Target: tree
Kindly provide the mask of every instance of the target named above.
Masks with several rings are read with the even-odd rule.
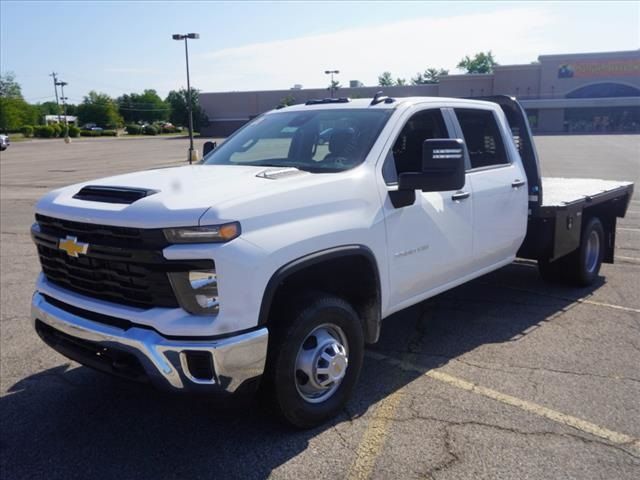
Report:
[[[407,83],[406,79],[401,78],[397,78],[395,84],[397,86],[406,86],[407,84]]]
[[[327,90],[335,92],[336,91],[342,87],[339,81],[337,80],[332,80],[327,88]]]
[[[170,106],[160,98],[155,90],[151,89],[147,89],[141,94],[133,93],[123,95],[116,100],[120,114],[126,123],[130,123],[145,122],[152,123],[156,121],[163,121],[168,119],[170,114]]]
[[[23,125],[33,125],[38,123],[39,114],[38,109],[30,105],[21,98],[0,96],[0,131],[11,132],[18,131]]]
[[[188,91],[184,88],[177,91],[170,91],[165,101],[171,107],[170,120],[174,125],[188,126]],[[199,99],[198,95],[199,93],[198,89],[191,88],[191,102],[193,113],[193,117],[194,131],[199,131],[200,127],[208,125],[208,118],[198,103]]]
[[[474,73],[487,74],[493,72],[493,68],[498,65],[493,56],[492,51],[485,52],[480,52],[475,54],[473,58],[471,58],[467,55],[458,63],[457,68],[459,69],[466,70],[467,74]]]
[[[285,97],[282,98],[276,108],[283,108],[292,105],[294,105],[296,101],[295,97],[294,97],[290,94]]]
[[[123,120],[118,111],[117,104],[107,94],[90,91],[88,95],[84,97],[83,102],[76,108],[80,123],[94,123],[103,127],[116,128],[123,125]]]
[[[440,82],[440,77],[448,75],[449,71],[444,69],[427,68],[423,73],[418,72],[415,77],[411,78],[412,85],[431,84],[436,84]]]
[[[15,74],[12,72],[8,72],[4,75],[0,75],[0,97],[7,98],[16,98],[23,99],[20,86],[15,80]]]
[[[15,80],[15,75],[9,72],[5,75],[0,75],[0,130],[8,132],[19,130],[22,126],[37,123],[38,119],[38,110],[29,104],[23,99],[20,86]]]
[[[392,72],[386,71],[379,75],[378,78],[378,85],[381,86],[394,86],[394,82],[393,77],[391,73]]]

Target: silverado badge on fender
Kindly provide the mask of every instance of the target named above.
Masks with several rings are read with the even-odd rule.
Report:
[[[90,244],[86,243],[78,242],[76,237],[67,235],[67,237],[59,240],[58,244],[58,248],[66,252],[69,256],[77,258],[80,254],[85,255],[87,252]]]

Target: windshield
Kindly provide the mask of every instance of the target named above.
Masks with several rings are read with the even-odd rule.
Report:
[[[362,163],[382,128],[391,114],[391,110],[345,109],[339,109],[286,112],[279,112],[258,117],[227,140],[203,159],[203,164],[216,165],[248,165],[293,167],[313,172],[336,172],[350,169]]]

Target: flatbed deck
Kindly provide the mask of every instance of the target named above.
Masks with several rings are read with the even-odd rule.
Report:
[[[634,184],[629,182],[594,179],[550,177],[542,177],[542,208],[549,207],[564,207],[584,202],[591,203],[599,200],[603,200],[623,194]]]

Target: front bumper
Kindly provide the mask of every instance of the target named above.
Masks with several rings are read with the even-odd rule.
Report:
[[[135,326],[123,329],[84,318],[47,301],[44,295],[37,292],[33,296],[31,313],[37,332],[47,344],[64,355],[83,364],[108,372],[138,380],[148,380],[161,389],[199,391],[222,391],[232,393],[244,385],[248,385],[263,373],[267,355],[268,330],[263,328],[234,336],[215,340],[172,340],[164,337],[152,329]]]

